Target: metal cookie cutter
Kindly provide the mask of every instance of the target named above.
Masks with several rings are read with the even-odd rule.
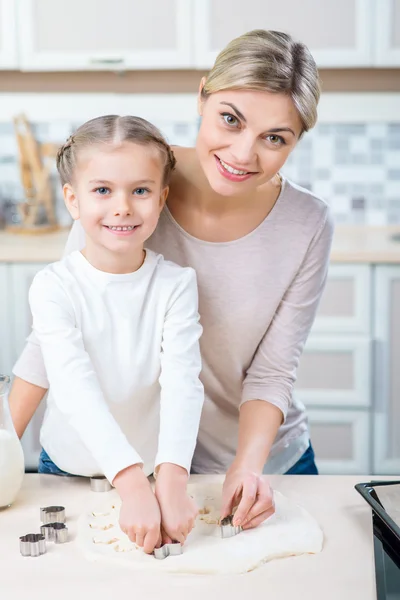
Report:
[[[169,556],[177,556],[182,554],[182,545],[178,542],[174,542],[169,544],[165,544],[159,548],[155,548],[153,552],[155,558],[160,560],[168,557]]]
[[[221,520],[220,524],[221,532],[221,537],[223,538],[227,538],[232,537],[236,535],[242,531],[242,527],[240,526],[234,526],[232,522],[234,517],[233,515],[230,515]]]
[[[109,491],[113,488],[112,487],[108,480],[103,476],[94,476],[90,478],[90,482],[91,490],[95,492],[105,492]]]
[[[47,541],[53,541],[56,543],[64,543],[68,541],[68,528],[64,523],[56,522],[54,523],[48,523],[41,526],[41,533]]]
[[[20,551],[22,556],[27,557],[37,557],[45,553],[46,551],[45,537],[41,534],[28,534],[20,537]]]
[[[40,508],[40,519],[43,524],[65,523],[65,508],[62,506],[50,506],[48,507]]]

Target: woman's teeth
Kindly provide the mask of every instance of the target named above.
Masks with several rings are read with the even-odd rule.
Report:
[[[136,228],[134,227],[136,226],[122,226],[124,227],[118,226],[108,226],[108,228],[114,231],[130,231]]]
[[[246,171],[243,171],[235,169],[234,168],[230,166],[221,159],[219,157],[220,162],[225,169],[229,172],[236,175],[246,175],[250,172]]]

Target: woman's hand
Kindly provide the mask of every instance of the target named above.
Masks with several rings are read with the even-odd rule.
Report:
[[[134,465],[122,471],[114,478],[113,483],[120,495],[122,501],[119,522],[122,531],[127,534],[130,540],[143,548],[146,553],[151,554],[155,547],[159,546],[161,542],[161,535],[160,531],[161,517],[160,509],[156,498],[152,490],[150,483],[139,465]]]
[[[227,473],[223,487],[221,518],[231,515],[236,507],[233,522],[234,526],[241,526],[245,529],[253,528],[258,526],[275,512],[275,509],[272,490],[266,478],[245,468],[232,464]]]
[[[156,481],[155,492],[161,511],[162,535],[162,543],[178,542],[183,544],[194,526],[198,510],[194,501],[188,494],[186,489],[188,476],[187,471],[181,467],[177,465],[169,463],[163,463],[158,472]]]

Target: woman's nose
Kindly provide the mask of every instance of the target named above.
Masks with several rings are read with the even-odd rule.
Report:
[[[244,168],[254,166],[254,162],[256,158],[256,147],[255,141],[251,138],[243,136],[240,140],[238,135],[237,141],[233,144],[231,146],[230,150],[232,158],[235,162],[235,166],[242,167]]]

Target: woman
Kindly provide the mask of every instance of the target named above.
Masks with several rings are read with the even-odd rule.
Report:
[[[224,483],[222,516],[229,514],[237,503],[236,523],[254,528],[274,512],[272,492],[262,473],[317,473],[304,408],[292,395],[298,361],[313,322],[326,279],[333,228],[327,205],[317,197],[280,176],[279,172],[303,133],[315,125],[320,91],[317,67],[307,48],[283,33],[257,30],[235,39],[221,52],[208,76],[201,81],[198,104],[201,122],[195,149],[176,148],[177,169],[172,181],[167,206],[147,246],[183,266],[192,266],[197,272],[203,333],[201,344],[203,367],[202,376],[206,397],[192,470],[196,473],[228,472]],[[47,382],[39,347],[31,338],[13,371],[17,377],[9,400],[17,433],[21,435],[45,392]],[[77,223],[71,233],[66,252],[84,247],[84,236]]]

